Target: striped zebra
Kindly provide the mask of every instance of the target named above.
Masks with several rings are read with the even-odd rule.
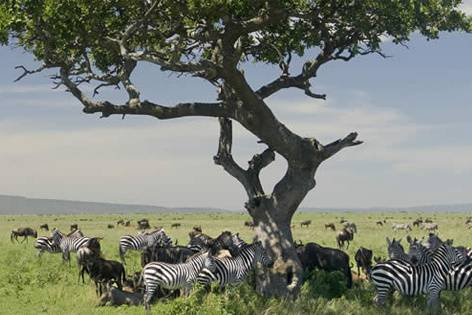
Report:
[[[428,294],[428,308],[431,308],[435,313],[438,309],[439,305],[439,296],[444,287],[448,273],[452,270],[462,257],[458,257],[457,252],[447,241],[437,249],[433,255],[431,263],[422,265],[415,266],[406,261],[398,260],[392,260],[378,264],[372,269],[371,276],[372,281],[376,288],[376,295],[373,301],[379,305],[384,305],[386,299],[392,290],[398,290],[402,295],[408,295],[412,296],[422,294]]]
[[[237,256],[233,257],[215,258],[215,265],[216,267],[214,271],[205,268],[198,276],[197,281],[207,287],[213,282],[217,282],[222,290],[229,285],[237,285],[244,281],[250,272],[258,262],[267,267],[272,267],[273,261],[268,255],[266,251],[262,246],[262,242],[258,241],[248,245],[242,245]]]
[[[141,275],[145,286],[144,304],[146,310],[150,310],[150,302],[158,287],[172,290],[179,289],[183,289],[183,294],[188,295],[194,282],[195,282],[199,273],[205,268],[215,271],[215,261],[208,251],[202,253],[198,253],[189,258],[188,263],[173,264],[158,262],[152,262],[147,264],[144,268]]]
[[[142,250],[148,247],[153,247],[156,243],[160,243],[160,246],[163,247],[171,246],[172,242],[171,238],[166,235],[164,229],[158,229],[154,231],[147,233],[142,233],[135,235],[125,235],[120,238],[119,245],[119,254],[121,259],[124,264],[125,260],[124,254],[129,250]]]
[[[88,243],[90,239],[89,237],[77,237],[74,235],[68,236],[60,232],[58,229],[54,228],[52,232],[52,236],[53,244],[60,247],[62,252],[62,256],[64,261],[68,261],[70,264],[70,252],[75,252],[82,246]]]
[[[397,240],[396,241],[394,237],[391,242],[388,237],[386,237],[388,253],[389,258],[399,260],[410,261],[410,257],[406,254],[402,245],[401,244],[401,239]]]
[[[39,258],[44,252],[55,253],[61,253],[61,250],[59,246],[53,242],[52,238],[44,237],[45,236],[41,237],[38,237],[34,246],[38,251],[37,255],[38,255]]]

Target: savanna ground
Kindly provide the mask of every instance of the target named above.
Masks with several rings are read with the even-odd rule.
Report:
[[[33,247],[34,240],[21,244],[11,243],[9,238],[11,229],[22,226],[30,226],[38,230],[39,235],[50,235],[39,230],[39,224],[48,223],[50,228],[56,227],[67,233],[70,224],[77,223],[86,236],[103,236],[102,247],[105,258],[118,260],[118,240],[122,234],[136,234],[135,221],[147,217],[153,226],[163,226],[169,235],[180,244],[187,244],[189,230],[195,225],[201,225],[205,233],[215,236],[224,230],[238,232],[249,242],[253,232],[242,224],[249,216],[237,213],[167,213],[163,214],[140,214],[120,215],[0,216],[0,314],[144,314],[144,307],[96,307],[97,299],[93,283],[86,280],[85,285],[77,282],[78,271],[74,255],[70,266],[62,263],[60,254],[52,255],[46,252],[39,260]],[[389,307],[381,310],[372,304],[373,288],[368,282],[356,282],[352,290],[346,290],[342,277],[336,273],[328,274],[317,271],[303,287],[301,297],[295,301],[286,301],[274,299],[265,299],[256,295],[249,285],[227,290],[223,295],[214,290],[207,296],[202,288],[194,290],[190,297],[154,303],[152,314],[364,314],[422,314],[425,306],[425,297],[408,298],[395,295]],[[386,236],[398,238],[407,235],[403,232],[392,232],[391,223],[411,223],[417,216],[430,217],[440,225],[440,237],[453,239],[456,245],[472,246],[471,231],[466,229],[464,222],[468,213],[398,213],[350,212],[310,213],[297,213],[294,219],[294,239],[305,242],[314,241],[326,246],[335,247],[335,232],[324,230],[324,223],[334,222],[339,228],[339,219],[344,218],[357,223],[358,232],[348,251],[353,265],[355,251],[361,246],[372,249],[375,256],[386,256]],[[441,299],[444,314],[472,314],[472,295],[471,288],[460,292],[443,292]],[[140,270],[138,252],[128,252],[126,269],[128,274]],[[133,220],[133,226],[108,229],[107,225],[121,219]],[[410,235],[420,237],[426,235],[424,231],[414,228]],[[301,228],[299,223],[304,220],[313,220],[312,226]],[[375,221],[387,218],[387,226],[377,227]],[[171,223],[182,223],[180,228],[170,228]]]

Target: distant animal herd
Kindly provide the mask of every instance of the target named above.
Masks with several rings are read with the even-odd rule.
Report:
[[[185,246],[180,246],[169,237],[163,228],[156,227],[152,230],[148,219],[141,219],[135,225],[139,232],[133,235],[123,235],[118,242],[119,254],[121,262],[105,259],[101,253],[100,237],[85,237],[77,223],[71,224],[68,235],[53,227],[50,236],[38,236],[37,231],[29,227],[18,228],[11,231],[11,241],[28,242],[28,237],[36,238],[35,247],[40,257],[44,252],[62,254],[63,261],[70,263],[70,252],[76,253],[79,270],[79,282],[87,274],[94,283],[99,300],[98,305],[143,305],[147,311],[156,299],[189,294],[194,283],[200,283],[209,291],[210,284],[216,282],[223,291],[225,287],[238,285],[245,281],[258,262],[266,268],[272,268],[273,261],[259,241],[247,243],[240,238],[238,233],[224,231],[215,238],[203,233],[202,226],[194,226],[189,233],[189,243]],[[414,295],[427,294],[427,307],[434,312],[440,308],[440,292],[446,290],[456,291],[472,286],[472,251],[462,246],[453,246],[453,240],[442,240],[436,233],[440,227],[430,219],[418,218],[411,223],[391,223],[394,234],[400,231],[407,233],[416,228],[426,231],[427,235],[421,240],[407,236],[409,251],[405,251],[400,239],[386,237],[388,258],[374,256],[373,251],[364,247],[358,248],[354,257],[357,268],[357,276],[361,279],[361,270],[373,284],[376,292],[374,302],[382,307],[393,290],[403,295]],[[324,229],[335,231],[335,237],[338,248],[325,247],[313,242],[304,244],[300,241],[294,245],[305,273],[319,268],[328,272],[339,271],[345,276],[347,288],[351,288],[353,281],[349,256],[341,249],[348,248],[358,231],[356,223],[341,219],[339,223],[342,229],[336,232],[336,225],[332,222],[324,224]],[[126,253],[130,250],[140,251],[142,271],[128,276],[124,267]],[[131,227],[131,221],[122,219],[116,222],[116,226]],[[300,228],[309,228],[312,220],[300,221]],[[384,219],[375,222],[375,226],[384,227],[388,222]],[[472,228],[472,217],[464,221],[468,229]],[[181,228],[183,224],[176,222],[171,224],[171,229]],[[254,229],[255,225],[250,221],[245,221],[244,226]],[[41,231],[50,231],[46,223],[39,226]],[[114,224],[108,224],[106,228],[115,228]]]

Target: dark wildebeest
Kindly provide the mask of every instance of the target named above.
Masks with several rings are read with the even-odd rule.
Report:
[[[123,219],[121,219],[117,221],[116,225],[124,225],[125,223]]]
[[[172,223],[171,226],[171,228],[177,228],[181,226],[181,223]]]
[[[325,226],[324,224],[325,230],[330,229],[333,231],[334,231],[336,230],[335,225],[334,223],[328,223],[330,224],[325,224]]]
[[[336,236],[336,240],[339,248],[343,248],[344,247],[344,243],[347,242],[347,246],[346,249],[348,249],[349,245],[349,241],[352,241],[354,236],[354,231],[350,228],[344,228],[344,229],[338,232]]]
[[[146,229],[150,229],[150,225],[148,219],[142,219],[138,221],[137,220],[138,228],[138,229],[142,229],[140,230]]]
[[[305,220],[307,221],[302,221],[300,224],[301,227],[305,226],[308,227],[309,227],[309,226],[312,222],[312,220]]]
[[[356,224],[352,222],[347,221],[343,223],[344,228],[346,228],[350,229],[355,233],[357,233],[357,228]]]
[[[332,248],[323,247],[315,243],[309,243],[296,247],[297,254],[301,262],[304,272],[311,272],[315,267],[329,272],[334,271],[341,271],[346,276],[348,289],[352,287],[352,276],[349,261],[349,257],[347,254],[340,250]]]
[[[12,243],[14,238],[18,243],[18,237],[21,236],[25,238],[20,242],[22,243],[26,240],[28,243],[28,237],[32,237],[37,238],[37,231],[29,227],[23,227],[25,228],[20,228],[12,230],[11,233],[11,239]]]
[[[376,224],[378,226],[383,226],[383,222],[381,221],[377,221]]]
[[[114,281],[117,285],[119,289],[122,289],[122,281],[124,282],[126,279],[125,269],[121,263],[116,261],[111,260],[107,260],[100,257],[94,257],[94,256],[86,260],[86,270],[90,277],[95,283],[96,287],[96,291],[98,295],[102,295],[102,287],[104,283],[106,285],[109,281]]]
[[[113,224],[108,224],[107,227],[109,229],[111,229],[115,227]]]
[[[41,225],[40,226],[40,230],[50,231],[49,230],[48,224],[43,224]]]
[[[470,223],[472,223],[472,217],[467,217],[465,223],[467,225]]]
[[[70,231],[78,230],[78,225],[77,224],[74,224],[70,225]]]
[[[339,222],[341,224],[346,223],[344,222],[348,222],[349,221],[343,218],[341,218]]]
[[[424,223],[433,223],[433,220],[430,218],[428,218],[424,220]]]
[[[125,227],[129,227],[131,224],[132,223],[128,220],[129,221],[126,221],[124,225]]]
[[[195,226],[194,225],[193,230],[197,232],[202,233],[202,228],[199,224],[199,226]]]
[[[372,266],[372,259],[373,255],[372,250],[362,247],[360,247],[357,251],[355,255],[355,260],[357,265],[358,275],[360,275],[360,269],[362,268],[365,274],[369,277]]]
[[[424,221],[420,218],[417,219],[412,223],[414,227],[417,226],[415,227],[420,227],[420,224],[424,223],[422,222]]]

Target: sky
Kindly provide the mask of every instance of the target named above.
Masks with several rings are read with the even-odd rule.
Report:
[[[472,101],[472,34],[443,34],[439,40],[427,41],[415,34],[407,48],[385,41],[383,50],[391,57],[386,59],[374,55],[359,57],[349,62],[334,62],[321,68],[313,84],[315,93],[327,93],[327,101],[309,99],[300,91],[285,91],[270,98],[268,104],[281,121],[294,131],[303,136],[315,137],[325,144],[356,130],[364,144],[344,150],[322,164],[316,175],[317,186],[304,200],[302,207],[332,207],[353,208],[383,206],[391,207],[472,202]],[[21,73],[13,68],[18,65],[34,66],[33,57],[19,50],[0,46],[0,175],[0,194],[19,195],[31,197],[147,204],[167,206],[217,207],[238,210],[242,209],[247,197],[238,182],[212,162],[217,149],[219,130],[217,120],[209,118],[190,118],[162,121],[149,117],[112,117],[105,119],[82,113],[82,106],[64,90],[53,90],[47,73],[36,74],[14,83],[14,79]],[[179,78],[147,65],[141,65],[134,79],[141,90],[143,98],[170,105],[183,101],[214,101],[214,88],[195,78]],[[233,151],[236,159],[244,167],[254,153],[262,152],[264,146],[257,143],[257,139],[235,123]],[[278,68],[250,64],[245,71],[251,83],[255,88],[273,79],[278,73]],[[285,171],[286,163],[280,155],[276,161],[263,171],[262,178],[266,191],[270,192]],[[112,89],[101,93],[100,98],[117,100],[124,96],[120,92]],[[464,10],[472,13],[472,1],[465,1]]]

